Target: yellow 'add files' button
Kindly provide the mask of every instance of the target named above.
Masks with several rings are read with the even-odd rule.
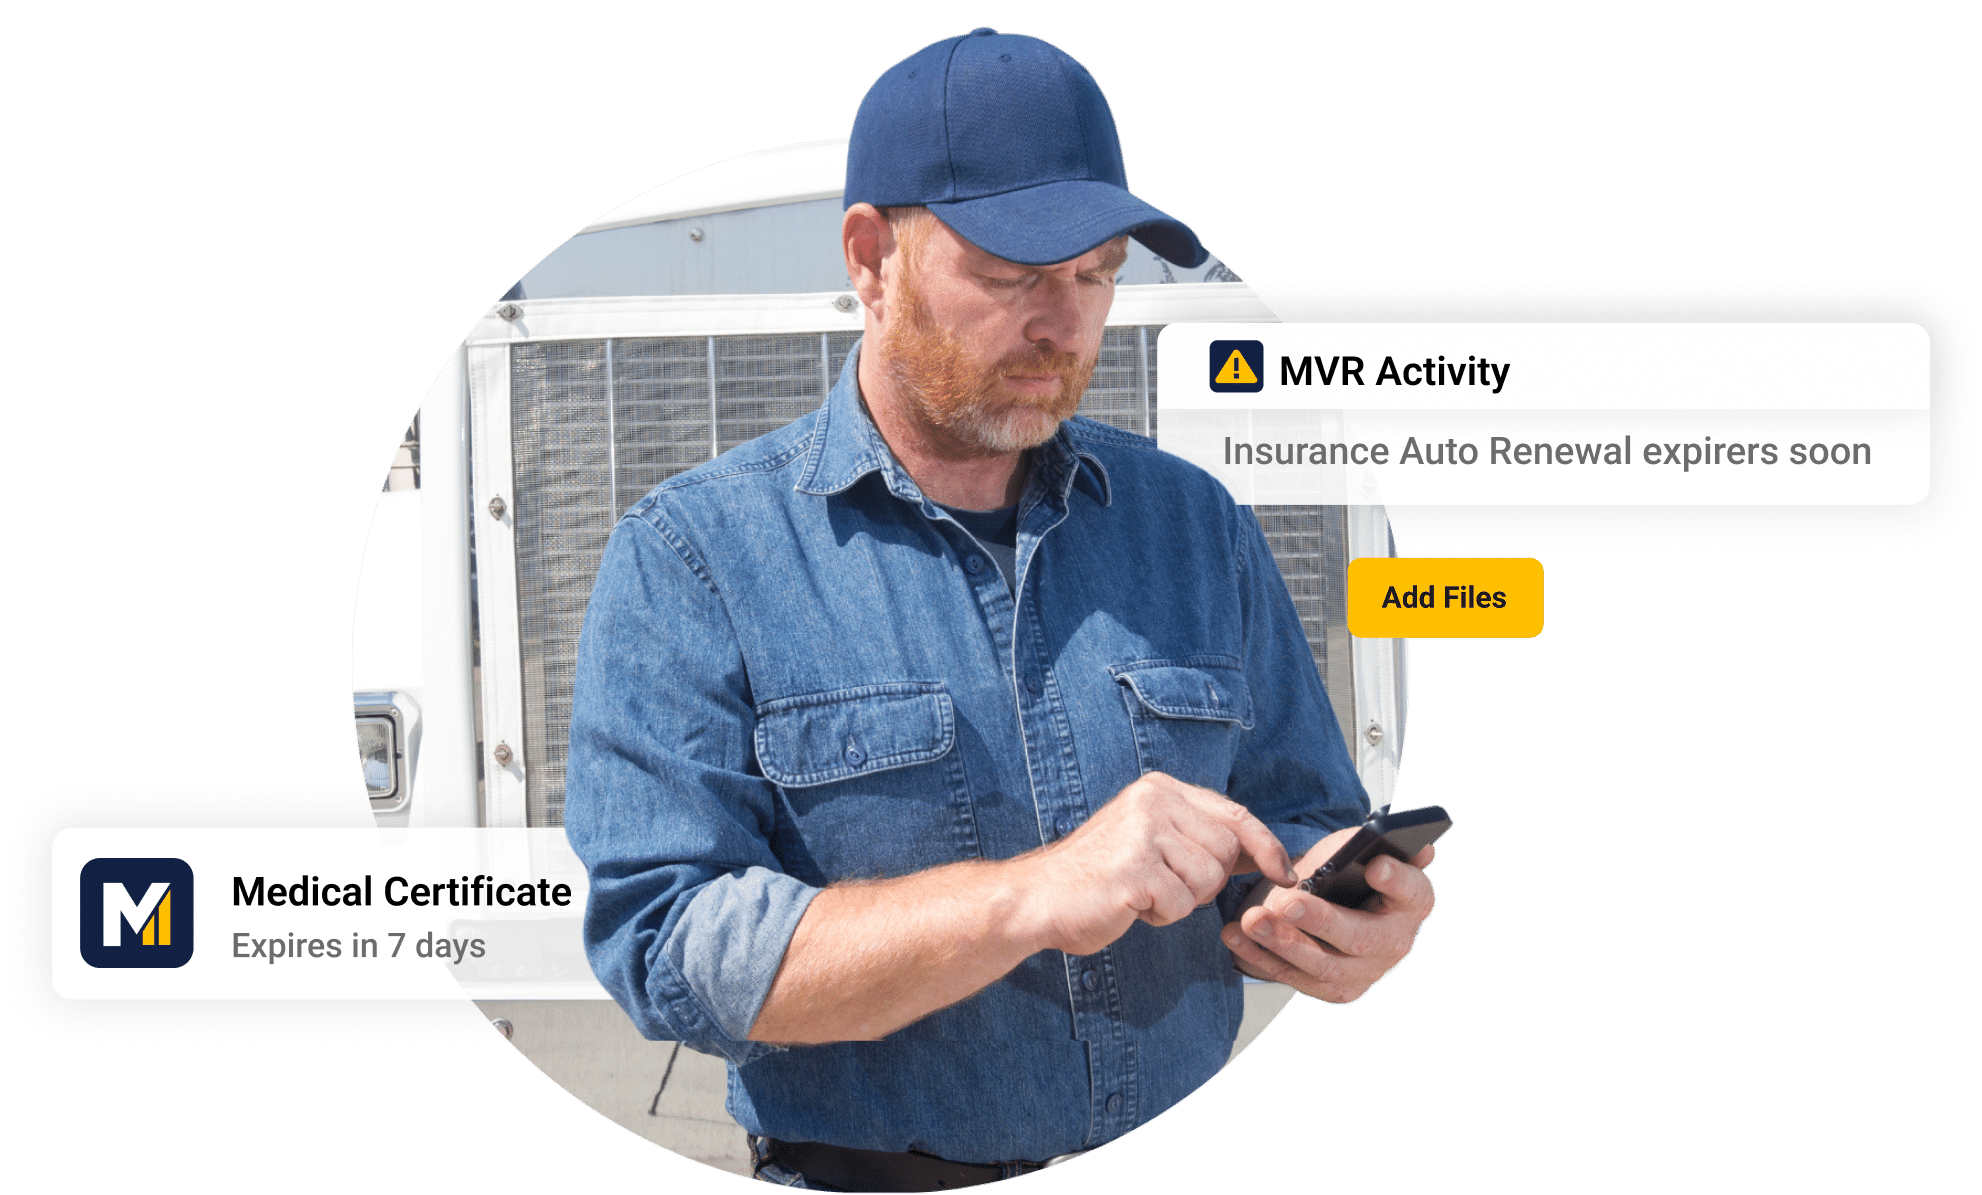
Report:
[[[1403,558],[1363,557],[1349,563],[1346,579],[1347,624],[1352,635],[1365,638],[1532,637],[1540,633],[1544,620],[1544,580],[1541,562],[1530,558]]]

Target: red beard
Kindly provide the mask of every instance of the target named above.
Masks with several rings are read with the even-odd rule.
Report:
[[[975,365],[961,343],[938,323],[906,270],[896,283],[889,324],[883,335],[888,372],[898,395],[927,427],[937,430],[966,456],[996,456],[1033,447],[1050,438],[1061,422],[1075,414],[1099,354],[1084,360],[1074,354],[1033,346],[986,367]],[[1060,385],[1056,394],[1039,397],[1009,393],[1000,384],[1009,375],[1037,375],[1045,371],[1060,374]]]

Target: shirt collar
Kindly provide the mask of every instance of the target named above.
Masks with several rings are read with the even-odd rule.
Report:
[[[898,497],[921,506],[928,501],[889,448],[863,406],[857,378],[861,342],[855,342],[812,430],[805,464],[795,488],[802,493],[825,496],[844,492],[869,473],[880,473],[889,490]],[[1033,451],[1031,485],[1038,485],[1064,501],[1069,489],[1077,484],[1104,508],[1112,503],[1112,492],[1104,464],[1069,432],[1069,425],[1063,423],[1053,437]]]

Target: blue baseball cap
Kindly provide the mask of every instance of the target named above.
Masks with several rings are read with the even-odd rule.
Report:
[[[1178,266],[1199,267],[1209,256],[1189,227],[1130,194],[1113,117],[1099,87],[1081,64],[1045,41],[984,28],[928,46],[886,71],[867,93],[856,116],[848,153],[845,205],[926,206],[961,237],[989,253],[1019,264],[1044,265],[1071,260],[1124,233]]]

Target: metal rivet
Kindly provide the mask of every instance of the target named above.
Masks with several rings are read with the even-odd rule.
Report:
[[[694,242],[699,242],[703,240],[705,235],[704,230],[699,227],[692,227],[688,233],[689,239]]]
[[[501,496],[497,495],[490,500],[488,507],[491,516],[499,520],[503,517],[507,509],[506,504]]]
[[[497,308],[496,313],[504,322],[515,322],[523,313],[523,309],[515,303],[505,303]]]
[[[832,306],[837,310],[843,313],[848,313],[854,310],[856,303],[855,297],[850,294],[840,294],[832,302]]]
[[[1366,741],[1373,747],[1379,745],[1384,737],[1383,728],[1373,720],[1365,732]]]
[[[506,1039],[513,1039],[514,1026],[510,1021],[504,1018],[496,1018],[491,1021],[491,1025]]]
[[[493,756],[498,764],[506,767],[511,763],[514,757],[511,749],[506,742],[499,742],[493,750]]]

